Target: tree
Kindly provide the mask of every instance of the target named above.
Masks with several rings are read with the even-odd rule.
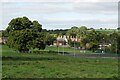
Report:
[[[56,39],[57,38],[53,36],[55,35],[49,34],[47,34],[46,37],[46,45],[53,45],[53,43]]]
[[[87,30],[87,27],[86,26],[82,26],[78,29],[83,30]]]
[[[111,52],[120,54],[120,32],[114,32],[110,34],[110,35],[111,41],[110,39],[111,45]]]
[[[2,32],[2,37],[8,37],[8,35],[6,31],[4,30],[0,31]]]
[[[120,54],[120,32],[118,32],[117,44],[117,53]]]
[[[42,30],[42,25],[38,23],[39,22],[35,20],[34,22],[33,20],[33,25],[31,26],[34,32],[41,32]]]
[[[86,26],[82,26],[78,29],[78,33],[77,36],[81,38],[86,37],[87,31],[87,27]]]
[[[12,19],[8,25],[9,25],[6,30],[7,32],[8,34],[9,32],[8,39],[8,43],[7,43],[9,47],[15,48],[16,49],[21,52],[28,52],[30,48],[35,48],[44,49],[45,47],[45,37],[43,36],[46,36],[42,33],[41,35],[42,27],[42,25],[37,22],[39,21],[33,21],[33,22],[28,19],[27,17],[22,17],[24,18],[18,18]]]
[[[99,48],[99,44],[94,42],[90,42],[90,48],[94,53],[95,51],[96,50]]]
[[[84,48],[92,50],[93,52],[99,48],[99,45],[102,40],[102,36],[103,37],[101,33],[98,31],[92,30],[90,30],[86,32],[86,35],[83,35],[85,36],[81,38],[81,47],[85,47]]]
[[[75,41],[71,41],[69,38],[68,43],[71,47],[74,47],[79,48],[80,46],[80,42]]]
[[[20,18],[22,17],[18,17],[18,18],[13,19],[10,21],[6,30],[8,33],[15,30],[20,30],[28,28],[28,29],[32,28],[32,22],[26,17]]]
[[[46,39],[45,41],[45,36],[44,32],[39,33],[37,35],[39,36],[37,37],[33,40],[33,48],[38,48],[40,50],[41,49],[45,49],[45,43]]]
[[[77,35],[78,31],[78,27],[74,27],[76,26],[73,27],[67,31],[67,35],[72,36],[74,39]]]

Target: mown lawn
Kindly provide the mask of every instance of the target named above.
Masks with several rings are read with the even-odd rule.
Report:
[[[97,58],[99,59],[93,58],[78,58],[66,56],[56,54],[48,53],[38,54],[32,53],[26,54],[28,53],[18,53],[18,52],[11,49],[4,45],[3,47],[2,45],[2,77],[5,78],[108,78],[117,77],[118,75],[118,60],[116,59],[109,59]]]
[[[92,53],[92,51],[86,50],[82,50],[76,49],[69,47],[58,47],[52,46],[48,46],[42,51],[54,51],[58,53],[64,53],[62,52],[70,53],[83,54],[83,53],[85,54],[88,53],[86,54]],[[38,49],[33,49],[36,50]]]

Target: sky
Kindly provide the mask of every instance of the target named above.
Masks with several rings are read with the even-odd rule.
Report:
[[[26,16],[27,17],[31,20],[36,20],[41,24],[43,29],[68,29],[74,26],[80,27],[81,26],[88,26],[86,27],[91,28],[100,29],[98,28],[116,29],[118,26],[118,1],[120,0],[83,0],[85,1],[79,0],[1,0],[0,3],[0,22],[1,22],[0,26],[0,30],[3,30],[7,28],[9,22],[14,18]]]

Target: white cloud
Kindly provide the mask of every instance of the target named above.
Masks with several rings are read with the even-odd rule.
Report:
[[[120,0],[72,0],[75,2],[94,2],[92,3],[96,2],[94,3],[99,2],[118,2]]]
[[[3,2],[118,2],[120,0],[0,0]]]
[[[111,2],[107,2],[108,0],[105,3],[103,0],[92,0],[92,2],[90,2],[87,0],[84,1],[86,2],[82,2],[79,0],[56,0],[55,2],[51,2],[47,0],[20,0],[10,0],[12,1],[6,0],[3,1],[2,6],[3,12],[2,10],[3,16],[3,22],[2,26],[4,26],[5,27],[0,29],[4,29],[6,28],[8,23],[12,18],[26,16],[33,20],[35,19],[39,21],[39,22],[45,26],[42,27],[47,28],[51,28],[48,26],[52,24],[59,25],[61,24],[63,27],[69,28],[67,26],[77,25],[80,26],[78,25],[97,26],[102,25],[102,26],[106,25],[105,27],[112,27],[117,25],[117,21],[118,13],[117,15],[118,9],[117,0],[109,0]],[[40,2],[41,1],[43,2]],[[115,1],[117,2],[114,2]]]
[[[104,2],[90,3],[82,3],[81,2],[74,4],[75,6],[74,5],[74,10],[80,13],[84,13],[93,14],[93,13],[98,14],[116,14],[118,10],[118,4],[114,2]]]

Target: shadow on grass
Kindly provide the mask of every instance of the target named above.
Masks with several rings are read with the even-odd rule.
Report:
[[[1,80],[119,80],[119,78],[79,78],[75,77],[77,78],[71,78],[67,77],[65,78],[4,78]]]
[[[37,57],[33,57],[29,56],[31,57],[23,56],[16,56],[6,55],[8,56],[4,56],[0,57],[0,60],[2,57],[2,60],[6,60],[6,61],[10,60],[19,61],[30,61],[43,60],[59,60],[59,58],[53,57],[49,56],[51,57],[47,56],[45,56],[41,57],[43,56]],[[56,51],[33,51],[33,52],[19,53],[15,53],[18,54],[27,54],[31,55],[32,54],[37,55],[42,54],[42,55],[46,54],[44,55],[48,54],[57,55],[57,54],[59,53],[58,52]],[[60,55],[61,54],[63,53],[63,52],[59,52]],[[64,53],[65,54],[70,54],[66,52],[65,52]]]
[[[60,60],[58,58],[50,57],[41,57],[37,58],[27,57],[20,56],[22,57],[9,56],[4,56],[3,55],[2,60],[6,61],[4,60],[10,61],[8,60],[19,61],[31,61],[44,60]]]
[[[35,51],[31,52],[30,50],[30,53],[41,54],[46,54],[44,53],[51,54],[59,54],[57,53],[62,54],[63,54],[63,53],[63,52],[59,52],[50,50],[48,51]],[[71,53],[65,52],[64,52],[64,54],[70,54]]]

